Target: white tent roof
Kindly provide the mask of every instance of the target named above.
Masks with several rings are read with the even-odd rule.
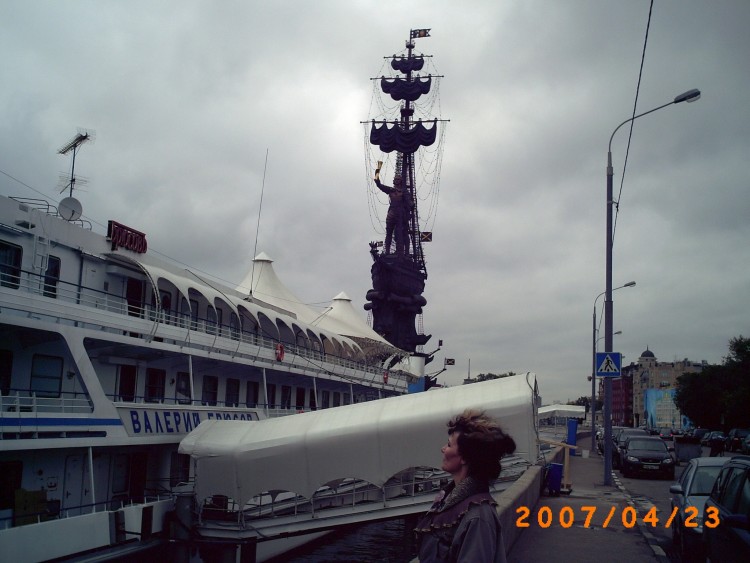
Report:
[[[253,267],[239,286],[237,290],[250,295],[276,307],[294,313],[298,319],[311,325],[320,314],[306,305],[285,286],[278,277],[273,267],[273,261],[266,253],[261,252],[253,260]]]
[[[516,454],[535,464],[537,459],[534,403],[535,375],[530,373],[490,381],[402,396],[254,422],[212,420],[203,422],[180,442],[179,452],[196,458],[196,492],[199,502],[211,495],[226,495],[243,506],[256,494],[273,490],[292,491],[309,498],[320,487],[342,478],[357,478],[381,486],[390,478],[405,469],[418,466],[439,467],[441,462],[440,449],[447,439],[446,421],[467,408],[478,408],[497,418],[517,444]]]
[[[538,409],[538,418],[560,417],[583,418],[585,415],[586,410],[585,406],[573,405],[567,405],[556,404],[552,405],[544,406]]]
[[[355,310],[350,299],[346,293],[341,292],[333,299],[331,307],[318,318],[313,324],[342,335],[367,338],[384,344],[388,346],[393,346],[373,330]]]

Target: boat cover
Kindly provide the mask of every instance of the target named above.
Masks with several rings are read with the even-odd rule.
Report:
[[[528,373],[495,380],[407,395],[253,422],[208,420],[203,422],[181,441],[178,452],[191,455],[196,460],[195,493],[200,502],[212,495],[225,495],[243,506],[257,494],[273,491],[291,491],[309,498],[322,486],[347,478],[361,479],[380,486],[403,470],[414,467],[440,467],[442,456],[440,449],[447,441],[447,421],[467,408],[480,409],[497,418],[517,444],[516,454],[533,464],[537,459],[537,438],[535,430],[536,377]]]
[[[543,406],[538,409],[538,418],[564,417],[579,418],[584,418],[586,414],[586,406],[570,405],[554,404],[554,405]]]

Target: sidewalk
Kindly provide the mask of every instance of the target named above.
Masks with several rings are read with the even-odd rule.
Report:
[[[522,563],[548,561],[558,563],[577,562],[617,562],[668,561],[662,549],[648,541],[649,534],[642,526],[643,514],[637,512],[637,522],[633,523],[632,516],[636,513],[625,490],[617,487],[614,477],[610,486],[604,486],[604,459],[595,452],[591,452],[591,457],[571,456],[570,460],[569,479],[572,486],[570,494],[549,497],[546,488],[535,507],[528,507],[528,515],[524,518],[523,512],[518,514],[516,525],[527,524],[512,547],[507,557],[509,563]]]

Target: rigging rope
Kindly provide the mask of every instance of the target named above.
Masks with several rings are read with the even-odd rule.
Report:
[[[617,220],[619,215],[620,203],[622,195],[624,181],[632,135],[635,119],[639,92],[643,70],[650,25],[653,6],[653,0],[651,0],[650,5],[642,54],[633,109],[633,118],[630,122],[629,134],[620,185],[618,195],[615,206],[615,214],[612,232],[612,244],[614,244],[614,239],[616,230]]]

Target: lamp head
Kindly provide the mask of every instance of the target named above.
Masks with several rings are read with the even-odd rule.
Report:
[[[631,281],[627,283],[622,287],[631,287],[636,285],[636,283],[635,281]]]
[[[690,103],[698,100],[701,96],[700,90],[696,89],[692,89],[679,95],[674,98],[673,103],[677,104],[686,101]]]

